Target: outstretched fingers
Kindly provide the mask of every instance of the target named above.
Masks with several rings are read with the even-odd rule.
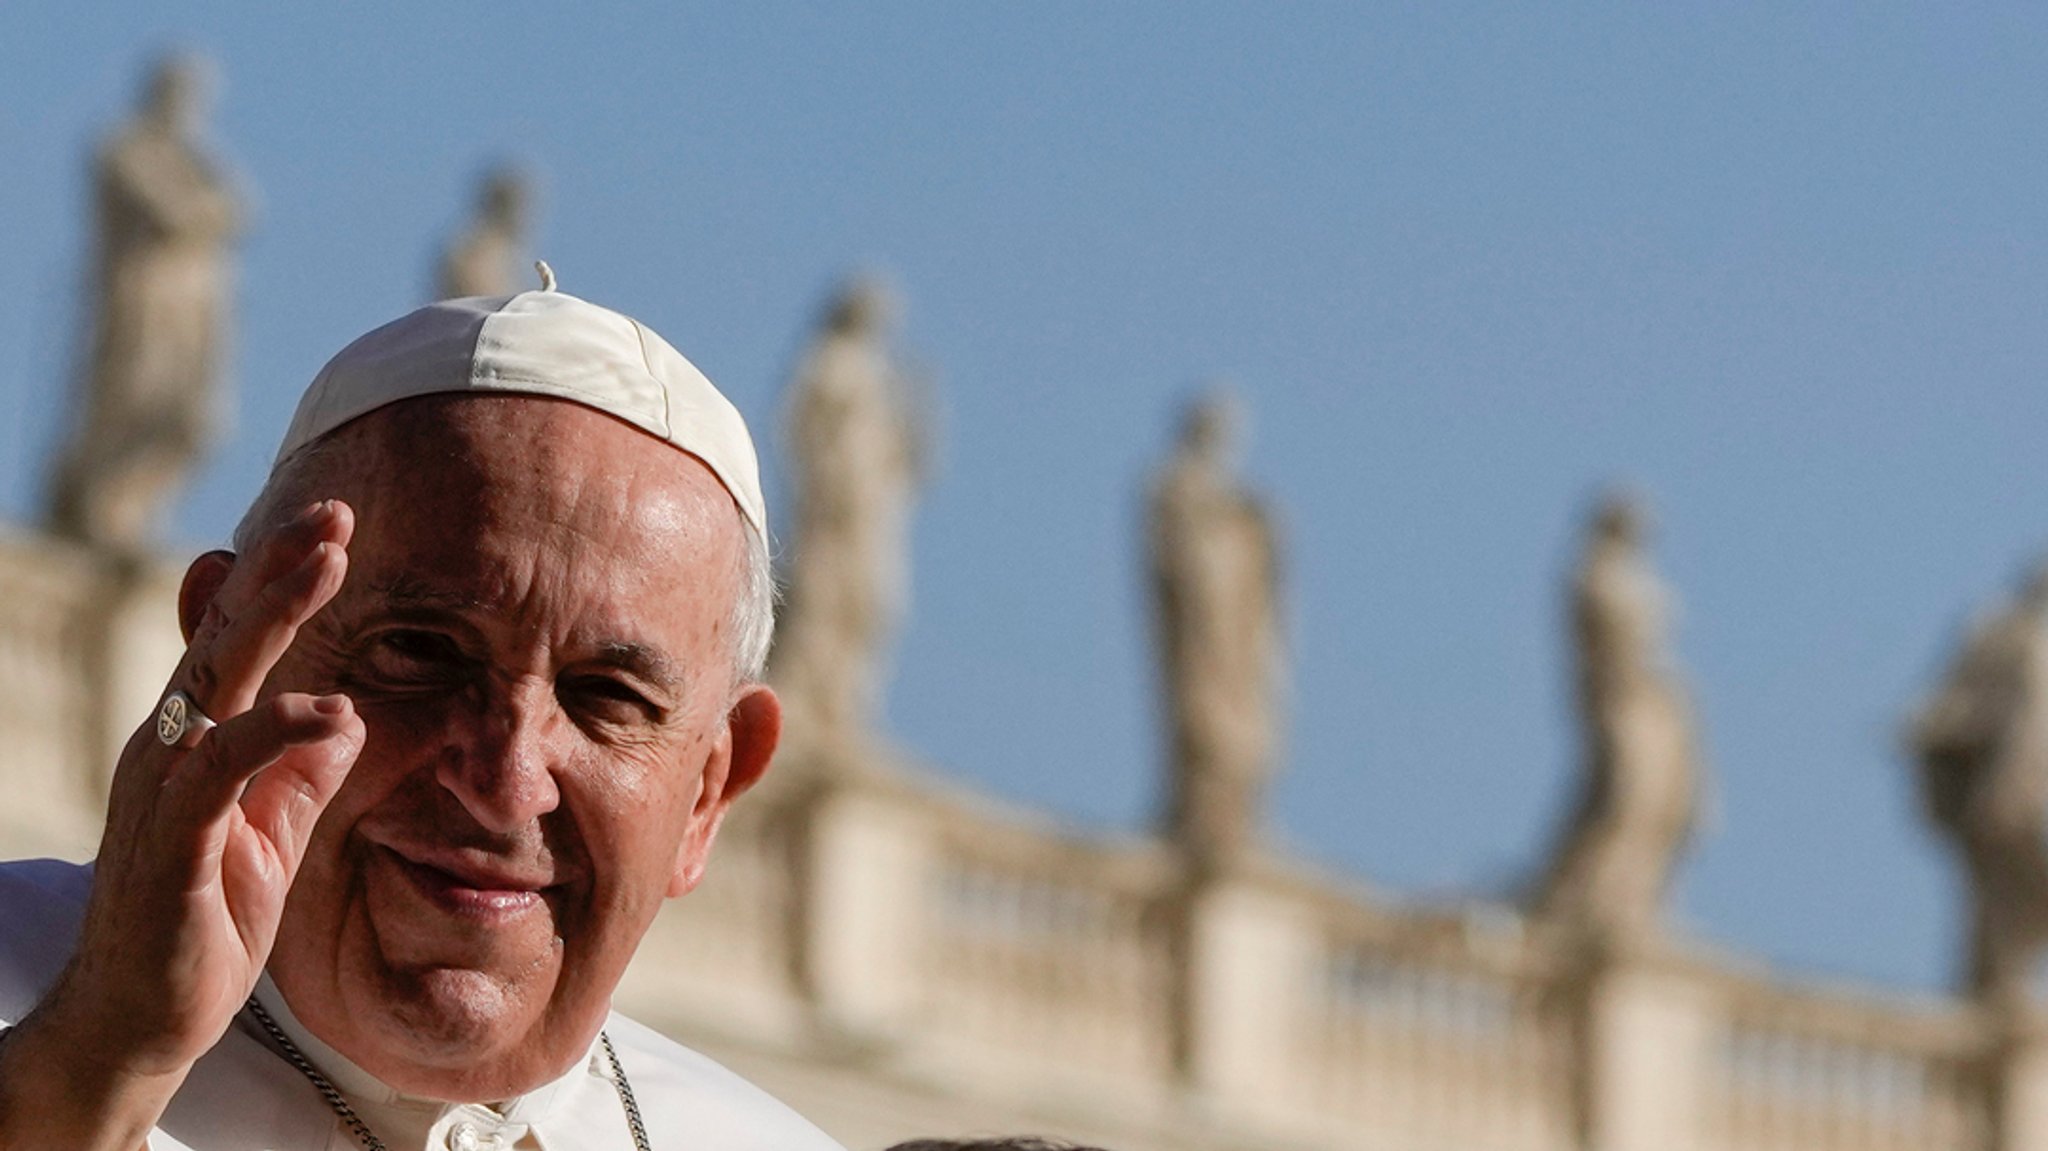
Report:
[[[312,696],[292,693],[279,695],[217,726],[175,769],[164,785],[165,814],[200,824],[211,823],[239,801],[245,821],[265,839],[289,874],[294,871],[313,826],[351,768],[364,740],[364,726],[344,695]]]
[[[354,513],[344,502],[329,500],[309,506],[292,522],[272,532],[253,555],[242,557],[207,609],[176,681],[216,720],[224,721],[252,707],[267,675],[295,639],[299,628],[338,592],[346,572],[346,546],[354,530]]]

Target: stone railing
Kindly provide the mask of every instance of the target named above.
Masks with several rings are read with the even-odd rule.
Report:
[[[829,1120],[837,1103],[898,1085],[867,1131],[938,1129],[934,1100],[954,1100],[967,1115],[1061,1116],[1123,1151],[1271,1148],[1497,1149],[1501,1151],[2009,1151],[2048,1146],[2048,1029],[2028,1014],[1795,986],[1685,943],[1588,941],[1498,907],[1452,910],[1400,907],[1340,881],[1272,860],[1197,880],[1161,842],[1093,840],[947,785],[879,747],[825,756],[798,746],[761,795],[747,797],[728,821],[701,889],[663,910],[619,994],[623,1006],[686,1038],[723,1037],[807,1070],[790,1081],[795,1101]],[[113,753],[147,714],[180,648],[174,621],[175,568],[96,556],[42,538],[0,537],[0,844],[9,855],[89,853]]]
[[[727,829],[706,888],[681,904],[636,968],[676,973],[659,981],[669,1019],[730,1019],[735,998],[759,996],[747,1017],[868,1075],[981,1097],[1060,1099],[1063,1114],[1139,1115],[1156,1143],[1117,1128],[1122,1147],[1481,1148],[1502,1151],[1944,1151],[2036,1147],[2048,1109],[2047,1047],[1967,1006],[1790,986],[1698,949],[1655,940],[1593,945],[1499,907],[1417,910],[1278,864],[1193,887],[1163,844],[1081,840],[1046,822],[888,766],[880,756],[836,775],[797,765],[803,784],[760,801],[762,812]]]
[[[929,913],[922,924],[921,1011],[930,1034],[942,1034],[998,1050],[1045,1053],[1072,1074],[1094,1077],[1156,1079],[1169,1058],[1168,942],[1158,913],[1158,894],[1171,873],[1155,853],[1107,849],[979,820],[947,820],[935,840],[925,898]]]
[[[1983,1146],[1989,1130],[1985,1072],[1989,1055],[1980,1018],[1970,1009],[1937,1005],[1916,1009],[1904,1004],[1798,992],[1755,980],[1728,983],[1716,1014],[1704,1096],[1704,1146],[1731,1151],[1965,1151]]]
[[[1531,947],[1514,919],[1480,914],[1457,919],[1375,914],[1355,905],[1330,907],[1304,994],[1298,1035],[1288,1048],[1306,1090],[1301,1104],[1344,1122],[1387,1132],[1416,1147],[1550,1148],[1567,1145],[1571,1124],[1569,1018],[1551,992],[1555,976],[1548,956]]]

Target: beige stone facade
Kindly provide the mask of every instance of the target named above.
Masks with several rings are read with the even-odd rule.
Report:
[[[947,783],[944,772],[875,741],[863,747],[809,746],[798,731],[774,787],[742,804],[722,838],[706,885],[660,918],[619,996],[626,1010],[712,1053],[776,1091],[858,1149],[919,1133],[1038,1131],[1094,1140],[1120,1151],[1386,1149],[1390,1151],[1698,1148],[1702,1151],[1935,1151],[2048,1146],[2048,1050],[2031,1031],[1960,1003],[1860,996],[1785,982],[1694,942],[1596,946],[1531,923],[1509,907],[1415,908],[1283,860],[1266,859],[1227,880],[1189,891],[1176,853],[1160,840],[1090,840]],[[9,749],[0,826],[7,854],[90,855],[105,771],[175,659],[174,565],[114,561],[45,536],[14,533],[0,540],[0,739]]]

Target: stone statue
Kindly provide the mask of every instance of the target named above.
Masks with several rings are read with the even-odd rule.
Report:
[[[1694,831],[1701,773],[1694,719],[1686,693],[1668,657],[1668,593],[1644,557],[1645,515],[1638,502],[1619,496],[1606,499],[1595,514],[1586,551],[1571,586],[1571,623],[1577,662],[1577,701],[1583,745],[1582,793],[1538,894],[1539,913],[1605,935],[1642,933],[1656,927],[1673,872]]]
[[[794,378],[785,423],[793,472],[794,532],[788,602],[772,657],[771,673],[797,724],[825,737],[867,735],[878,727],[887,650],[900,626],[909,594],[908,530],[912,499],[922,479],[924,447],[921,415],[887,343],[895,305],[886,290],[873,281],[856,281],[830,304],[819,335]]]
[[[1971,894],[1971,925],[1967,979],[1971,992],[2002,1005],[2026,1002],[2031,975],[2048,937],[2048,854],[2042,837],[2048,832],[2048,564],[2036,570],[2016,601],[1976,621],[1941,686],[1911,719],[1908,739],[1918,763],[1925,809],[1932,823],[1954,842],[1968,872]]]
[[[437,279],[438,298],[509,295],[521,290],[531,193],[525,176],[511,168],[498,168],[484,179],[477,199],[476,214],[468,228],[442,252]]]
[[[1170,733],[1171,771],[1166,829],[1198,867],[1223,867],[1243,857],[1256,841],[1264,788],[1276,768],[1281,670],[1276,550],[1269,515],[1233,474],[1237,408],[1220,392],[1196,402],[1186,411],[1176,451],[1154,480],[1150,498],[1151,570]]]
[[[95,164],[97,242],[90,343],[82,376],[82,417],[53,477],[49,524],[59,534],[106,546],[135,550],[150,541],[179,483],[218,432],[231,274],[230,245],[242,229],[243,209],[228,180],[200,143],[208,74],[202,61],[179,57],[162,62],[149,81],[140,114],[100,148]]]

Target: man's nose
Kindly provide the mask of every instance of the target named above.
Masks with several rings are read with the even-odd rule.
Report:
[[[555,772],[560,765],[570,721],[555,704],[545,685],[522,685],[484,701],[478,712],[468,718],[466,737],[458,737],[440,763],[436,777],[482,827],[497,833],[510,835],[559,806],[560,798]]]

